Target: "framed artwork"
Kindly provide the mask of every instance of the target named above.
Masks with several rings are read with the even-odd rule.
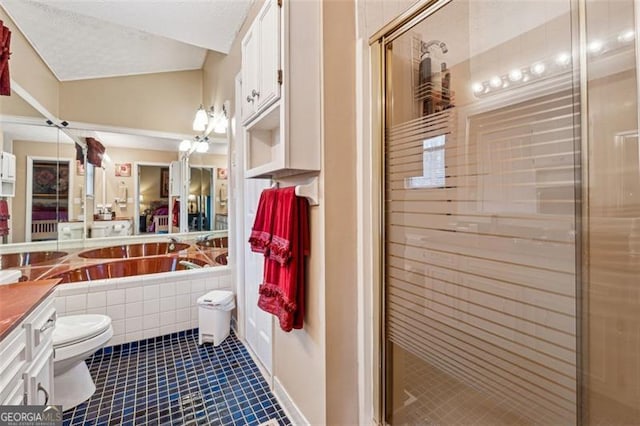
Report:
[[[119,163],[121,164],[116,163],[115,166],[115,176],[118,177],[130,177],[131,175],[131,171],[132,167],[131,163]]]
[[[69,189],[69,165],[67,164],[54,162],[33,162],[33,171],[32,194],[46,194],[44,195],[59,194],[67,194]]]
[[[163,198],[168,198],[169,196],[169,168],[161,168],[160,173],[160,197]]]
[[[226,180],[228,171],[227,168],[217,168],[217,178],[222,180]]]

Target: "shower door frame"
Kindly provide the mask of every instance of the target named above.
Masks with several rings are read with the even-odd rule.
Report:
[[[387,377],[388,355],[386,346],[385,287],[385,204],[385,136],[388,92],[386,83],[390,73],[387,47],[392,42],[454,0],[421,0],[384,26],[369,38],[371,101],[370,117],[371,133],[371,183],[369,188],[371,199],[371,222],[370,235],[373,243],[371,260],[373,329],[372,384],[373,416],[376,423],[386,425],[389,399]],[[585,241],[588,212],[588,181],[588,127],[580,124],[588,122],[587,99],[586,0],[568,0],[570,4],[572,32],[573,82],[573,94],[580,97],[579,126],[574,140],[576,144],[575,216],[576,298],[576,424],[583,424],[584,367],[587,361],[582,355],[587,335],[581,331],[588,328],[583,313],[585,307],[582,295],[588,282],[588,265],[585,261],[588,257],[584,251],[588,246]]]

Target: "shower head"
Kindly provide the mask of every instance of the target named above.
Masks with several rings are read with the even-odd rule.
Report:
[[[448,52],[448,48],[445,42],[443,42],[439,40],[432,40],[430,41],[425,43],[424,41],[422,44],[422,49],[421,47],[422,54],[427,54],[429,53],[429,49],[433,46],[438,46],[441,50],[444,55]]]

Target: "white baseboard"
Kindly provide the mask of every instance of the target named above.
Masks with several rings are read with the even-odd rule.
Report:
[[[274,376],[273,381],[273,393],[281,406],[294,426],[307,426],[311,424],[304,416],[300,410],[291,398],[277,377]]]

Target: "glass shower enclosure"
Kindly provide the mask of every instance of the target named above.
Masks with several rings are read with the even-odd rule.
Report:
[[[375,42],[381,53],[383,117],[383,283],[382,287],[383,361],[382,394],[385,421],[390,424],[554,424],[632,424],[640,421],[640,170],[636,29],[638,4],[631,0],[443,0],[430,2]]]

